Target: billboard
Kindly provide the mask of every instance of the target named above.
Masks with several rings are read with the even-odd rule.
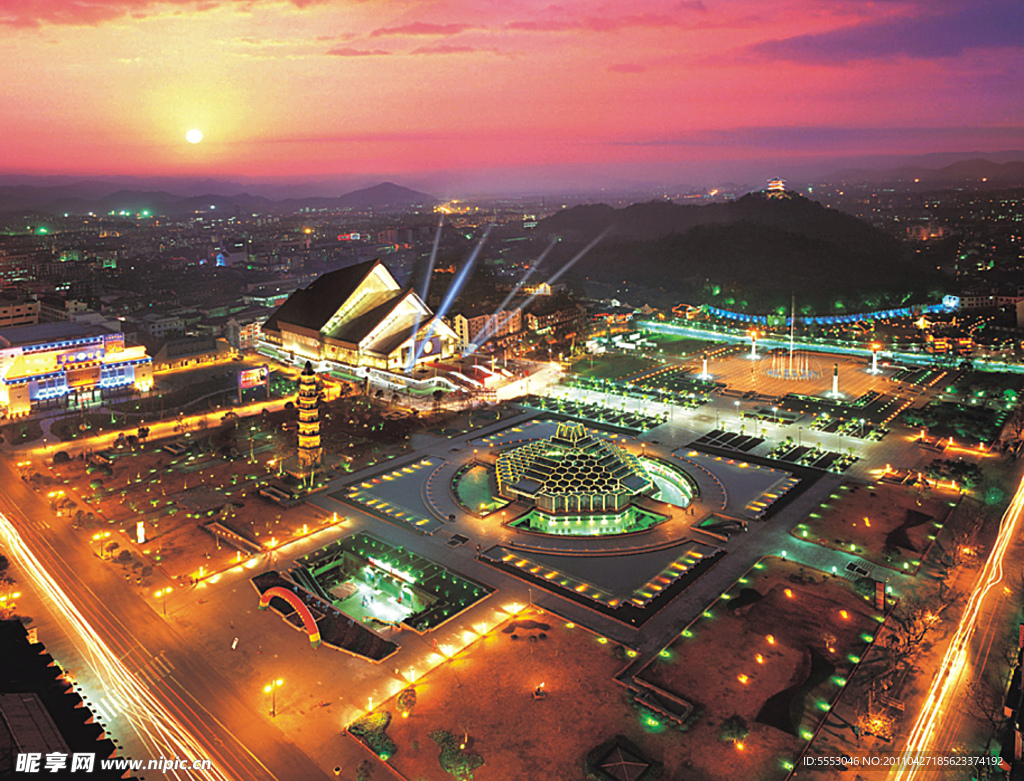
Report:
[[[239,381],[238,379],[239,388],[243,390],[265,384],[268,380],[269,374],[269,368],[266,364],[258,367],[244,369],[239,372]]]
[[[104,336],[104,347],[107,354],[109,354],[123,351],[125,348],[125,338],[123,333],[112,333]]]

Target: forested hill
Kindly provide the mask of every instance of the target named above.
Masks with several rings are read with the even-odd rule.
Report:
[[[895,304],[942,291],[944,279],[913,261],[900,241],[852,216],[825,207],[793,193],[787,198],[767,198],[758,192],[729,203],[694,206],[661,201],[638,204],[619,210],[603,205],[575,207],[555,214],[542,222],[538,229],[564,238],[563,254],[612,227],[600,245],[577,263],[571,275],[614,284],[637,284],[673,291],[682,299],[759,312],[788,303],[792,294],[818,312],[850,311],[851,307]]]

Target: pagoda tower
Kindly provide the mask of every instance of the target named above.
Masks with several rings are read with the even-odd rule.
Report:
[[[300,468],[304,471],[320,464],[322,460],[322,453],[318,407],[318,393],[316,385],[316,376],[310,361],[307,361],[300,377],[297,403],[298,413],[298,460]]]

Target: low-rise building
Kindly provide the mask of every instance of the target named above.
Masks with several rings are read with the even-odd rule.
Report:
[[[144,347],[126,343],[124,335],[99,326],[65,322],[56,322],[0,329],[0,408],[10,417],[26,415],[35,408],[58,402],[65,396],[74,395],[81,402],[99,401],[105,392],[132,386],[144,393],[152,388],[152,362]]]
[[[12,299],[0,298],[0,328],[37,324],[39,318],[39,302],[31,299]]]

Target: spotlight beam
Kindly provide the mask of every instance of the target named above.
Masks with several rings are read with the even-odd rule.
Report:
[[[550,285],[556,283],[559,278],[563,275],[577,262],[587,254],[611,231],[613,226],[609,226],[564,265],[551,277],[546,281]],[[525,299],[519,306],[525,309],[528,305],[534,301],[539,294],[535,292]]]
[[[415,347],[413,363],[420,357],[419,345],[428,340],[432,336],[436,329],[437,322],[443,318],[467,281],[469,274],[489,236],[494,224],[490,223],[487,227],[483,235],[473,250],[468,259],[449,286],[441,305],[436,313],[424,338]]]
[[[429,260],[426,274],[421,286],[420,298],[425,304],[431,283],[443,227],[443,213],[439,220],[438,226]],[[410,336],[413,341],[413,350],[410,350],[410,359],[406,367],[407,372],[411,371],[416,359],[415,350],[415,339],[422,322],[422,315],[418,311],[414,323]]]
[[[479,343],[470,344],[470,349],[466,352],[467,356],[473,354],[490,336],[492,329],[496,328],[496,320],[531,276],[558,242],[556,237],[530,267],[522,278],[509,293],[490,317],[478,335]]]

